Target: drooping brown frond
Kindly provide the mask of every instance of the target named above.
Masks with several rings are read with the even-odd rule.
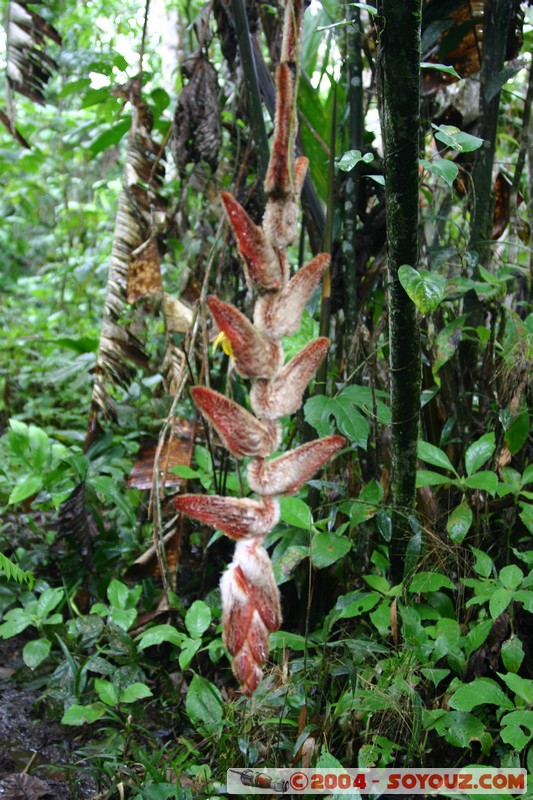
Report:
[[[82,480],[76,487],[65,501],[60,505],[58,517],[58,532],[60,537],[73,542],[77,551],[85,562],[91,562],[91,539],[97,533],[95,523],[87,504],[85,489],[85,484]]]
[[[10,87],[35,102],[43,104],[45,86],[58,64],[45,52],[46,39],[50,39],[60,46],[63,40],[55,28],[29,7],[30,3],[20,0],[12,0],[8,3],[7,16],[7,76]]]
[[[218,154],[221,144],[221,123],[219,93],[216,71],[204,55],[192,56],[183,63],[182,70],[189,81],[182,89],[179,96],[175,113],[172,148],[177,165],[182,175],[187,163],[197,163],[203,159],[215,170],[218,162]]]
[[[164,217],[164,203],[158,194],[164,172],[159,159],[161,150],[151,137],[152,118],[148,108],[141,98],[138,78],[125,86],[117,88],[113,93],[127,98],[133,105],[133,117],[128,142],[128,151],[123,180],[123,186],[118,205],[103,315],[103,319],[92,400],[93,414],[101,412],[104,416],[113,416],[113,406],[108,391],[108,384],[127,386],[133,378],[134,370],[132,363],[142,367],[147,367],[147,359],[140,341],[120,323],[129,303],[145,295],[162,292],[157,236],[160,217]]]

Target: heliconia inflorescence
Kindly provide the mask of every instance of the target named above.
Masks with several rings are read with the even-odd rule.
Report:
[[[250,696],[261,681],[262,667],[269,654],[269,633],[278,629],[281,621],[280,600],[269,556],[262,542],[279,520],[279,496],[293,494],[345,445],[345,438],[334,435],[309,442],[269,461],[269,457],[281,446],[280,418],[295,413],[302,405],[304,391],[329,347],[329,340],[323,337],[313,341],[284,365],[281,338],[297,332],[306,305],[329,265],[329,255],[319,254],[290,279],[287,248],[297,237],[297,205],[309,162],[306,157],[294,158],[296,129],[295,102],[298,44],[303,12],[303,0],[286,0],[281,61],[276,73],[277,96],[273,146],[265,181],[267,203],[262,226],[258,227],[231,194],[223,192],[221,198],[243,261],[247,283],[257,294],[252,324],[237,308],[211,295],[207,304],[218,329],[230,341],[236,372],[251,380],[250,402],[253,414],[213,389],[197,386],[191,389],[192,398],[206,420],[212,424],[227,449],[236,457],[251,457],[247,473],[249,487],[260,499],[188,494],[176,497],[173,502],[182,513],[217,528],[237,542],[233,560],[221,581],[224,641],[232,657],[233,671],[244,693]]]

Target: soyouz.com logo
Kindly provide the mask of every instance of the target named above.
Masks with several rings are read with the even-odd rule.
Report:
[[[456,769],[334,769],[330,768],[318,769],[240,769],[234,768],[227,771],[227,794],[332,794],[352,794],[356,791],[373,794],[385,794],[390,793],[410,795],[425,794],[438,794],[452,790],[456,794],[524,794],[527,788],[527,772],[523,769],[470,768]]]

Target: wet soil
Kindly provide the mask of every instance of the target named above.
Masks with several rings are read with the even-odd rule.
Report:
[[[76,767],[77,758],[73,748],[70,731],[57,722],[44,718],[45,708],[39,701],[39,693],[23,687],[17,680],[17,674],[23,665],[21,652],[25,642],[17,638],[9,640],[0,640],[0,798],[11,799],[42,796],[54,800],[84,800],[95,795],[97,790],[95,782],[85,774],[82,767]],[[12,787],[21,782],[20,773],[42,780],[45,785],[38,787],[36,782],[33,793],[30,781],[27,786],[27,795],[22,789],[19,794]]]

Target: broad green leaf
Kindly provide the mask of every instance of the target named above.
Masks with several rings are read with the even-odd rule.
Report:
[[[453,76],[460,80],[462,80],[461,76],[457,73],[454,67],[446,64],[429,62],[422,61],[419,66],[423,69],[433,69]]]
[[[448,484],[452,482],[452,479],[448,476],[428,470],[418,469],[416,475],[416,487],[420,488],[428,486],[434,486]]]
[[[111,605],[119,609],[125,609],[127,606],[130,588],[123,583],[115,579],[112,579],[107,590],[107,596]]]
[[[330,617],[334,620],[343,619],[347,619],[360,616],[363,613],[375,607],[383,598],[376,592],[357,592],[351,592],[339,598],[332,612],[330,612]]]
[[[301,635],[283,631],[278,631],[270,634],[270,640],[269,638],[271,650],[288,648],[299,651],[304,651],[308,645],[308,641],[305,637]]]
[[[310,510],[307,504],[299,498],[293,497],[282,497],[280,501],[281,511],[281,520],[286,523],[294,527],[306,530],[311,530],[313,522]]]
[[[488,578],[492,571],[494,566],[491,557],[486,554],[483,550],[480,550],[476,547],[470,547],[476,559],[474,563],[474,569],[478,575],[482,575],[484,578]]]
[[[435,310],[438,306],[443,298],[445,293],[446,279],[440,275],[423,269],[419,271],[408,265],[401,265],[398,271],[398,277],[402,286],[419,311],[424,315]]]
[[[498,487],[498,477],[494,472],[488,471],[480,471],[467,477],[464,482],[465,486],[472,489],[479,489],[487,492],[492,495],[495,495]]]
[[[431,124],[435,132],[434,137],[449,147],[460,152],[470,152],[479,149],[483,143],[483,139],[460,131],[457,127],[448,125],[438,125]]]
[[[141,699],[153,696],[153,693],[147,685],[141,682],[134,682],[120,692],[120,703],[131,703]]]
[[[360,150],[349,150],[343,154],[337,165],[342,171],[349,172],[357,164],[361,162],[370,163],[375,159],[371,152],[362,155]]]
[[[439,158],[434,161],[430,161],[426,159],[420,159],[419,164],[429,172],[443,179],[451,189],[457,177],[459,170],[458,166],[451,160],[444,158]]]
[[[106,712],[106,707],[98,702],[93,704],[84,706],[75,704],[69,707],[64,714],[61,720],[62,725],[80,726],[86,723],[92,723],[103,717]]]
[[[510,565],[503,568],[502,569],[499,574],[499,582],[506,588],[512,590],[516,589],[522,582],[524,578],[524,575],[521,569],[515,565]]]
[[[447,455],[442,449],[424,441],[418,441],[418,457],[425,462],[434,466],[437,466],[457,474]]]
[[[202,600],[195,600],[187,612],[185,618],[185,625],[190,636],[194,639],[200,638],[207,629],[211,621],[211,610]]]
[[[7,639],[18,635],[33,623],[30,615],[26,613],[24,609],[17,608],[10,610],[4,614],[3,621],[0,625],[0,638]]]
[[[513,599],[513,591],[505,588],[501,588],[495,590],[492,594],[489,601],[489,608],[492,618],[495,619],[506,609]]]
[[[309,556],[309,547],[301,545],[290,545],[273,564],[273,569],[277,585],[280,585],[288,580],[290,580],[296,568],[303,560]]]
[[[441,330],[437,336],[435,344],[437,349],[436,357],[433,369],[435,375],[443,365],[449,361],[456,351],[462,339],[463,330],[466,319],[466,315],[460,315]]]
[[[496,95],[510,79],[512,77],[524,67],[519,63],[517,64],[509,64],[497,73],[491,75],[485,86],[485,92],[484,90],[486,104],[489,104]]]
[[[128,631],[137,619],[137,611],[134,609],[126,609],[111,607],[109,615],[113,622],[123,630]]]
[[[352,544],[348,539],[330,532],[314,534],[311,544],[311,560],[314,566],[321,568],[327,567],[344,557],[351,548]]]
[[[529,532],[533,535],[533,504],[524,502],[520,502],[519,505],[521,510],[519,516],[525,526]]]
[[[335,419],[339,432],[344,435],[353,443],[362,449],[366,449],[370,427],[368,421],[360,413],[349,399],[341,393],[336,399],[322,395],[316,395],[307,400],[304,407],[304,415],[307,422],[316,429],[320,436],[326,436],[332,432],[331,417]]]
[[[513,635],[501,645],[501,656],[503,664],[510,673],[516,673],[522,664],[525,654],[521,640]]]
[[[443,668],[422,668],[420,671],[425,677],[433,683],[436,688],[440,682],[450,674],[450,670]]]
[[[389,398],[388,393],[378,390],[374,390],[369,386],[362,386],[358,384],[353,384],[342,389],[339,395],[349,400],[367,415],[376,415],[377,421],[383,424],[389,425],[391,421],[391,412],[389,407],[384,400]]]
[[[51,642],[47,639],[41,639],[43,638],[31,641],[26,644],[23,649],[23,658],[24,662],[29,668],[34,669],[40,665],[47,657],[51,648]]]
[[[443,720],[438,722],[435,727],[439,734],[444,735],[445,740],[450,744],[456,747],[463,748],[468,747],[473,740],[481,741],[485,728],[482,722],[478,718],[471,714],[461,711],[452,711],[446,713]]]
[[[529,413],[525,411],[514,417],[511,423],[505,432],[505,442],[511,454],[514,455],[519,452],[528,439],[530,431],[530,426]]]
[[[94,685],[100,700],[108,706],[114,706],[118,705],[119,699],[118,689],[109,681],[99,678],[95,678]]]
[[[493,620],[484,620],[480,622],[476,622],[468,633],[464,638],[464,647],[467,658],[484,643],[493,626]]]
[[[208,680],[198,675],[194,675],[189,686],[186,698],[186,710],[189,718],[198,731],[213,735],[219,735],[222,730],[224,718],[224,705],[218,688]]]
[[[471,526],[473,521],[473,513],[469,505],[463,502],[456,507],[451,513],[447,521],[446,528],[451,540],[455,543],[462,543]]]
[[[455,585],[448,577],[437,572],[422,571],[417,573],[413,578],[409,586],[409,591],[413,593],[421,593],[434,592],[444,588],[455,590]]]
[[[507,674],[499,673],[497,674],[508,687],[508,688],[522,699],[523,699],[528,706],[533,705],[533,680],[524,678],[512,673]]]
[[[185,465],[178,464],[173,467],[168,471],[185,479],[195,479],[200,478],[201,474],[197,471]]]
[[[525,469],[522,475],[522,486],[526,486],[528,484],[533,482],[533,463],[530,463]]]
[[[46,618],[50,613],[52,611],[60,604],[64,597],[64,590],[61,586],[53,589],[51,588],[47,589],[41,594],[37,603],[37,615],[42,619]]]
[[[510,699],[501,688],[494,680],[487,678],[478,678],[469,683],[464,684],[455,691],[448,701],[448,705],[452,708],[462,711],[470,711],[477,706],[487,704],[491,704],[503,709],[513,709],[514,705]]]
[[[509,744],[518,752],[526,746],[533,736],[533,711],[524,709],[513,711],[503,716],[500,722],[501,728],[500,736],[505,743]]]
[[[11,493],[8,500],[8,504],[17,504],[37,494],[43,488],[43,479],[41,475],[29,475],[18,481]]]
[[[184,635],[178,631],[175,627],[169,624],[160,624],[146,630],[137,638],[137,646],[139,650],[143,650],[149,647],[155,646],[164,642],[168,642],[176,646],[180,647],[184,639]]]
[[[202,639],[190,639],[188,638],[184,640],[181,651],[178,656],[178,660],[181,670],[186,670],[189,666],[192,660],[202,645]]]
[[[120,121],[103,132],[93,141],[89,149],[93,157],[112,145],[118,144],[127,133],[131,126],[131,118],[120,120]]]
[[[488,460],[493,455],[495,448],[495,434],[492,432],[484,435],[479,439],[468,447],[465,456],[465,466],[468,477],[478,471]]]
[[[44,430],[34,425],[29,425],[29,439],[30,449],[32,453],[32,463],[35,471],[40,473],[48,462],[50,455],[50,443],[48,435]]]

